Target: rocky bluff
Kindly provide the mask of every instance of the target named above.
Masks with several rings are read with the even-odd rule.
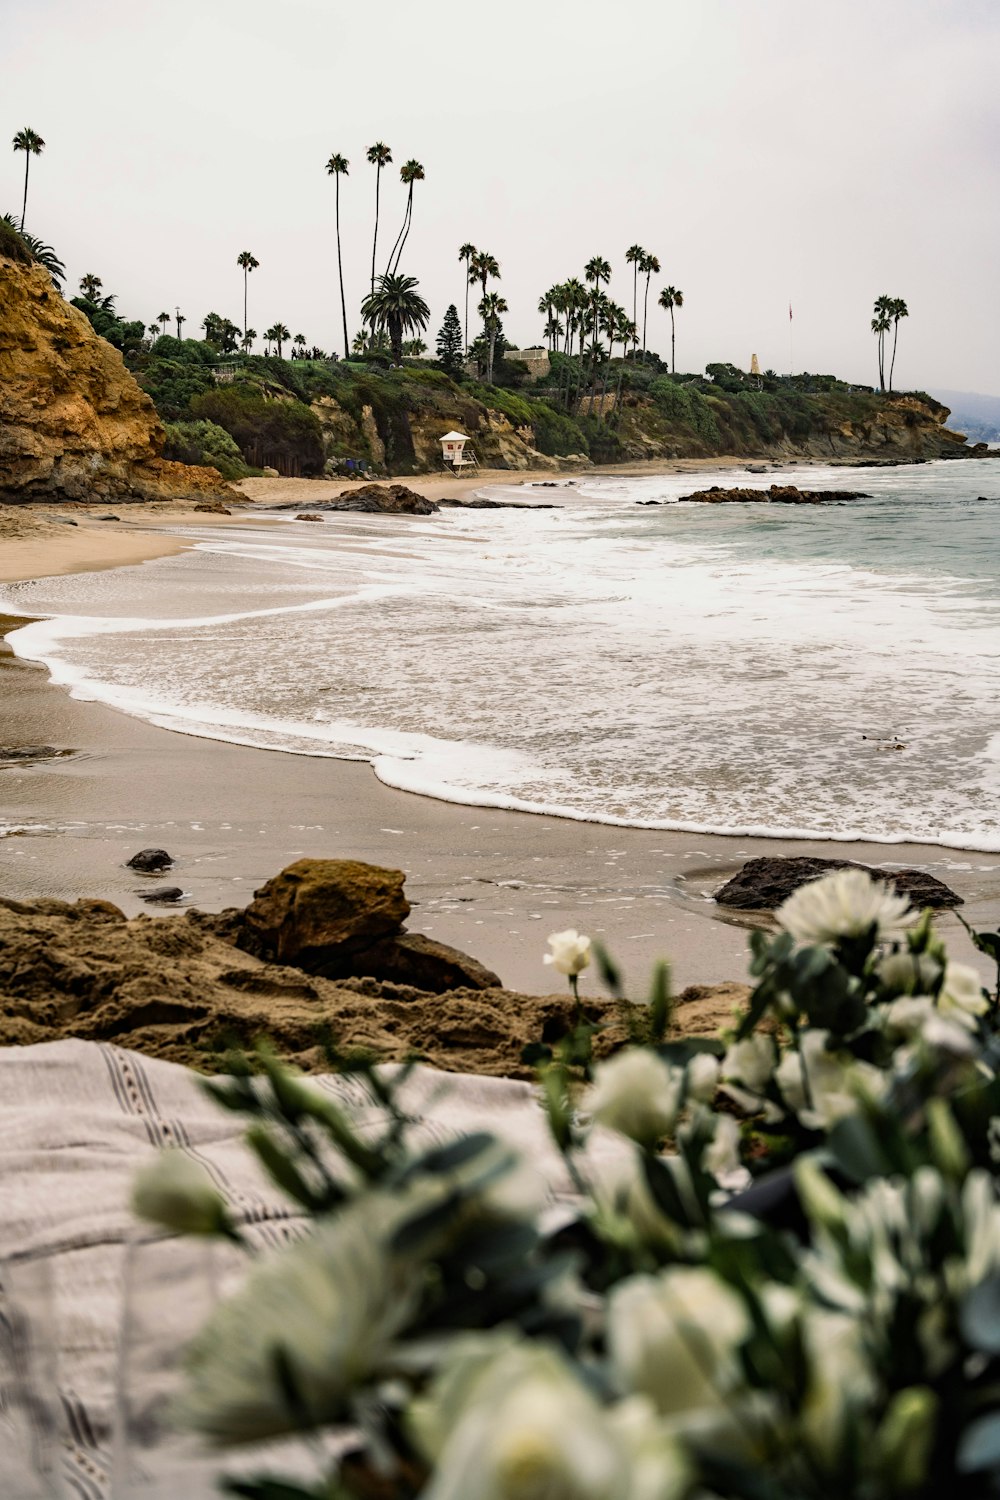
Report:
[[[94,332],[85,316],[62,299],[44,268],[0,254],[0,501],[111,499],[116,501],[235,496],[215,470],[166,461],[161,456],[165,434],[152,403],[125,367],[120,353]]]

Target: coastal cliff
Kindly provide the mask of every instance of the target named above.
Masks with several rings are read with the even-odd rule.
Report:
[[[0,254],[0,499],[8,503],[35,500],[218,498],[234,495],[215,470],[166,461],[161,457],[165,434],[152,402],[125,367],[120,353],[94,332],[85,316],[62,299],[44,268]]]

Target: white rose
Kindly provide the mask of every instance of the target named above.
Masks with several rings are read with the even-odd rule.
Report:
[[[750,1322],[745,1306],[735,1292],[713,1272],[701,1267],[674,1266],[654,1276],[635,1276],[615,1286],[608,1300],[608,1343],[613,1367],[623,1390],[647,1395],[662,1414],[678,1414],[722,1405],[737,1376],[735,1350],[750,1334]]]
[[[749,1174],[742,1164],[740,1151],[741,1134],[738,1122],[730,1115],[718,1114],[715,1118],[715,1136],[702,1153],[702,1167],[710,1173],[729,1191],[738,1191],[749,1184]]]
[[[800,887],[779,907],[775,915],[779,925],[801,944],[829,945],[841,938],[862,936],[874,925],[877,940],[893,935],[916,922],[919,914],[912,910],[907,899],[859,869],[841,869]]]
[[[708,1104],[714,1097],[719,1083],[720,1065],[718,1059],[710,1053],[702,1052],[694,1055],[687,1064],[686,1074],[687,1092],[689,1097]]]
[[[838,1120],[856,1111],[860,1092],[865,1091],[877,1097],[885,1087],[885,1078],[881,1071],[846,1054],[831,1053],[826,1046],[829,1034],[826,1030],[810,1029],[800,1033],[800,1050],[788,1050],[774,1075],[785,1102],[808,1129],[830,1129]]]
[[[492,1360],[479,1356],[473,1365],[466,1363],[460,1385],[446,1369],[443,1377],[451,1387],[448,1419],[427,1415],[437,1399],[437,1381],[423,1401],[424,1417],[417,1422],[417,1435],[433,1429],[436,1440],[430,1454],[436,1461],[431,1477],[421,1493],[421,1500],[518,1500],[522,1497],[557,1497],[561,1500],[631,1500],[628,1448],[607,1414],[556,1351],[540,1343],[525,1343],[502,1349]]]
[[[680,1104],[682,1076],[649,1048],[635,1047],[618,1053],[595,1069],[594,1081],[586,1096],[585,1105],[595,1121],[643,1145],[651,1145],[674,1129]]]
[[[772,1037],[756,1033],[731,1045],[726,1052],[721,1069],[723,1079],[742,1084],[755,1093],[763,1093],[774,1072],[777,1058],[775,1044]]]
[[[640,1153],[631,1148],[609,1159],[598,1157],[588,1164],[588,1173],[601,1226],[601,1236],[617,1243],[640,1243],[660,1250],[677,1251],[681,1235],[676,1225],[664,1215],[653,1198],[647,1183]]]
[[[215,1187],[206,1169],[178,1148],[163,1151],[137,1174],[133,1184],[132,1207],[135,1214],[175,1233],[198,1234],[227,1234],[229,1223],[225,1202]]]
[[[558,971],[571,978],[579,975],[591,962],[591,939],[572,928],[562,932],[550,934],[547,940],[552,952],[544,956],[544,963],[553,965]]]
[[[948,961],[945,968],[943,983],[938,996],[938,1008],[945,1018],[974,1031],[977,1017],[987,1012],[989,1005],[978,971],[970,966]]]
[[[659,1418],[652,1403],[643,1396],[631,1396],[612,1408],[609,1415],[610,1424],[620,1437],[628,1453],[630,1473],[628,1500],[678,1500],[688,1493],[692,1477],[687,1459],[675,1438]]]
[[[883,1013],[885,1026],[890,1035],[896,1035],[909,1038],[920,1035],[934,1014],[934,1003],[929,995],[906,995],[893,1001],[886,1006]]]
[[[355,1201],[332,1219],[320,1222],[309,1238],[262,1260],[237,1293],[218,1307],[194,1342],[188,1355],[189,1383],[179,1409],[182,1421],[221,1444],[253,1441],[295,1430],[299,1425],[277,1374],[276,1353],[283,1351],[312,1424],[319,1425],[342,1416],[349,1392],[370,1374],[412,1314],[419,1282],[411,1263],[390,1258],[384,1245],[407,1209],[406,1202],[373,1194]]]

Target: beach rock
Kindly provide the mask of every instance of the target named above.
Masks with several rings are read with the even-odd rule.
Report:
[[[745,487],[724,488],[715,486],[680,497],[682,500],[706,503],[749,503],[816,504],[858,499],[871,497],[868,493],[843,490],[813,491],[800,489],[790,485],[780,486],[773,483],[767,490]]]
[[[307,522],[323,522],[323,517],[315,513],[298,513],[295,517],[296,520]]]
[[[411,908],[403,893],[404,873],[351,860],[302,859],[291,865],[255,892],[255,899],[244,913],[238,940],[239,947],[259,957],[299,967],[315,973],[342,975],[352,973],[352,955],[373,947],[380,939],[396,935]]]
[[[144,873],[156,873],[173,865],[175,861],[169,853],[163,849],[149,848],[138,852],[126,862],[128,868]]]
[[[894,885],[899,894],[908,896],[914,906],[939,909],[963,905],[963,899],[934,876],[915,868],[884,870],[845,860],[801,856],[787,857],[766,856],[750,860],[724,885],[714,894],[717,904],[747,911],[775,909],[798,888],[834,870],[847,868],[865,870],[871,877]]]
[[[194,507],[195,512],[225,515],[227,516],[232,514],[231,510],[220,502],[199,502]]]
[[[179,901],[183,896],[183,890],[179,887],[164,887],[146,892],[140,892],[141,899],[148,903],[157,904],[169,904]]]
[[[361,953],[351,956],[351,973],[359,976],[370,975],[379,980],[409,985],[421,991],[440,993],[459,988],[482,990],[501,987],[500,977],[473,958],[450,946],[424,935],[404,932],[397,936],[386,939]]]
[[[401,484],[384,485],[376,484],[365,484],[342,492],[332,504],[332,508],[367,513],[430,515],[439,508],[435,502]]]
[[[52,746],[46,745],[39,746],[0,747],[0,762],[27,762],[53,758],[65,753]]]
[[[166,435],[152,402],[123,363],[122,354],[97,335],[85,315],[61,297],[45,269],[0,253],[0,493],[6,501],[61,500],[142,500],[179,497],[239,498],[214,469],[169,462],[161,457]]]

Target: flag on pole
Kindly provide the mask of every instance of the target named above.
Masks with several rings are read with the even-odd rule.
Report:
[[[793,317],[792,309],[792,305],[789,303],[789,320],[792,321]]]

